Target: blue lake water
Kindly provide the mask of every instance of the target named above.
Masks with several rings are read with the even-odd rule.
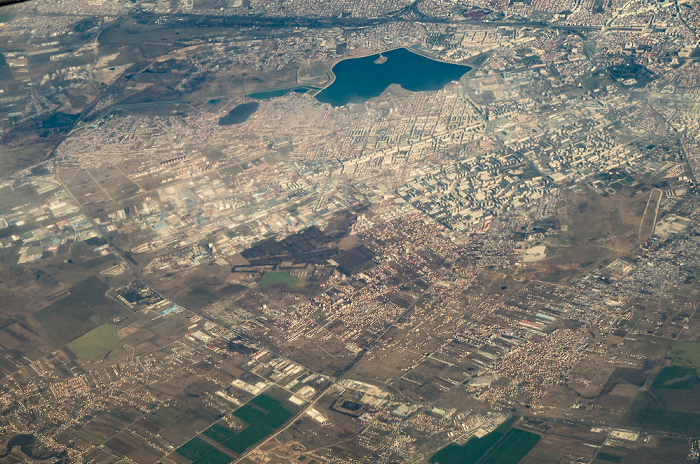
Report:
[[[435,91],[443,88],[446,84],[458,80],[471,69],[469,66],[459,65],[433,60],[414,53],[405,48],[401,48],[382,53],[360,58],[347,59],[339,62],[332,69],[335,76],[335,81],[315,97],[320,101],[335,106],[341,106],[351,102],[356,103],[362,103],[381,94],[390,84],[397,84],[408,91]]]

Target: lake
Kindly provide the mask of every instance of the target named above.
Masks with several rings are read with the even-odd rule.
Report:
[[[329,103],[333,106],[342,106],[348,103],[363,103],[372,98],[379,96],[390,84],[397,84],[406,90],[417,92],[422,91],[434,91],[442,89],[446,84],[458,80],[472,68],[468,66],[447,63],[430,59],[412,52],[404,48],[400,48],[386,52],[360,58],[347,59],[339,62],[332,69],[335,79],[333,83],[319,93],[316,97],[320,102]]]

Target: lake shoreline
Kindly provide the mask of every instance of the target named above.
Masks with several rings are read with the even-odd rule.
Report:
[[[405,47],[396,48],[341,60],[334,64],[329,73],[331,77],[329,83],[313,96],[322,103],[329,103],[333,106],[343,106],[354,101],[363,102],[380,95],[390,84],[397,84],[408,91],[432,91],[441,89],[449,83],[459,79],[474,68],[468,65],[448,62],[427,56]],[[339,72],[343,72],[351,77],[344,77],[344,82],[339,84]],[[423,71],[422,79],[416,78],[418,69]],[[376,87],[371,89],[366,85],[371,81]],[[376,63],[381,57],[386,58],[380,63]],[[348,98],[341,97],[344,90]],[[346,86],[343,90],[337,90],[341,86]],[[356,66],[349,66],[354,61]],[[436,79],[436,75],[443,79]],[[367,61],[371,60],[371,66]],[[379,66],[383,68],[373,68]]]

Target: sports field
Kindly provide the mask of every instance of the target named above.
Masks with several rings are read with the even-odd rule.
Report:
[[[292,276],[287,272],[279,271],[274,272],[268,272],[264,274],[259,283],[262,288],[267,288],[279,284],[284,284],[291,287],[295,286],[299,281],[298,277]]]

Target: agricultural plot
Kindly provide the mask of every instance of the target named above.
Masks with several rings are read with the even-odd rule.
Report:
[[[60,345],[62,345],[77,337],[81,336],[99,325],[100,319],[84,302],[74,295],[69,295],[55,302],[34,314],[34,316],[37,320],[43,326],[50,338]]]
[[[513,428],[497,444],[497,445],[487,452],[485,456],[479,460],[479,464],[516,464],[527,455],[532,448],[538,443],[541,437],[539,435],[523,430]]]
[[[110,324],[103,324],[68,344],[69,348],[79,356],[84,359],[90,358],[98,354],[104,353],[117,345],[118,341],[115,325]]]
[[[176,450],[177,453],[193,462],[203,464],[207,463],[216,464],[222,464],[230,462],[231,458],[222,453],[211,445],[197,437],[195,437]]]
[[[235,411],[234,415],[249,424],[248,427],[237,433],[222,425],[217,423],[204,430],[201,435],[212,441],[217,443],[237,454],[241,454],[249,448],[274,432],[292,416],[292,412],[283,407],[280,401],[267,395],[263,394],[255,397],[248,403]],[[201,438],[195,437],[176,451],[196,464],[220,464],[229,462],[231,458],[213,447]]]
[[[292,416],[291,412],[283,407],[279,401],[267,395],[262,394],[252,399],[250,403],[258,408],[254,408],[248,405],[238,409],[234,415],[249,423],[248,427],[230,439],[223,443],[223,445],[239,454],[244,452],[248,448],[271,434]]]
[[[678,433],[696,435],[700,434],[700,415],[691,412],[698,404],[697,394],[685,397],[695,404],[690,404],[686,401],[683,407],[669,407],[668,401],[673,400],[672,396],[676,395],[684,390],[666,390],[660,389],[654,391],[654,398],[649,391],[640,391],[635,398],[625,419],[626,425],[648,429]],[[664,392],[671,392],[671,395],[665,395]]]
[[[517,419],[513,417],[502,424],[490,433],[480,438],[473,437],[463,446],[451,444],[434,454],[428,461],[433,464],[516,464],[527,455],[540,439],[539,435],[519,429],[511,428]]]
[[[679,389],[686,390],[691,389],[699,382],[696,369],[682,366],[667,366],[659,373],[652,384],[652,388],[657,389]]]
[[[215,441],[219,443],[223,443],[228,440],[232,438],[236,435],[233,431],[219,424],[214,424],[203,432],[202,434]]]
[[[232,461],[231,457],[227,455],[216,449],[213,450],[204,456],[194,461],[194,464],[226,464]]]
[[[600,452],[596,455],[596,459],[602,461],[611,462],[616,463],[622,461],[623,457],[619,455],[601,452]]]
[[[649,391],[642,391],[637,394],[625,418],[627,423],[631,425],[657,430],[694,435],[700,434],[700,414],[694,413],[700,409],[700,380],[697,369],[700,364],[700,343],[696,342],[678,343],[672,349],[675,356],[669,366],[664,367],[654,380]]]
[[[671,365],[678,366],[693,366],[700,374],[700,342],[687,342],[676,344],[672,349],[675,355]]]
[[[104,294],[109,290],[109,286],[105,284],[96,277],[92,276],[78,283],[70,288],[70,293],[77,296],[81,300],[86,302],[97,313],[106,318],[112,318],[118,314],[122,310],[127,308],[121,304],[109,298]]]

